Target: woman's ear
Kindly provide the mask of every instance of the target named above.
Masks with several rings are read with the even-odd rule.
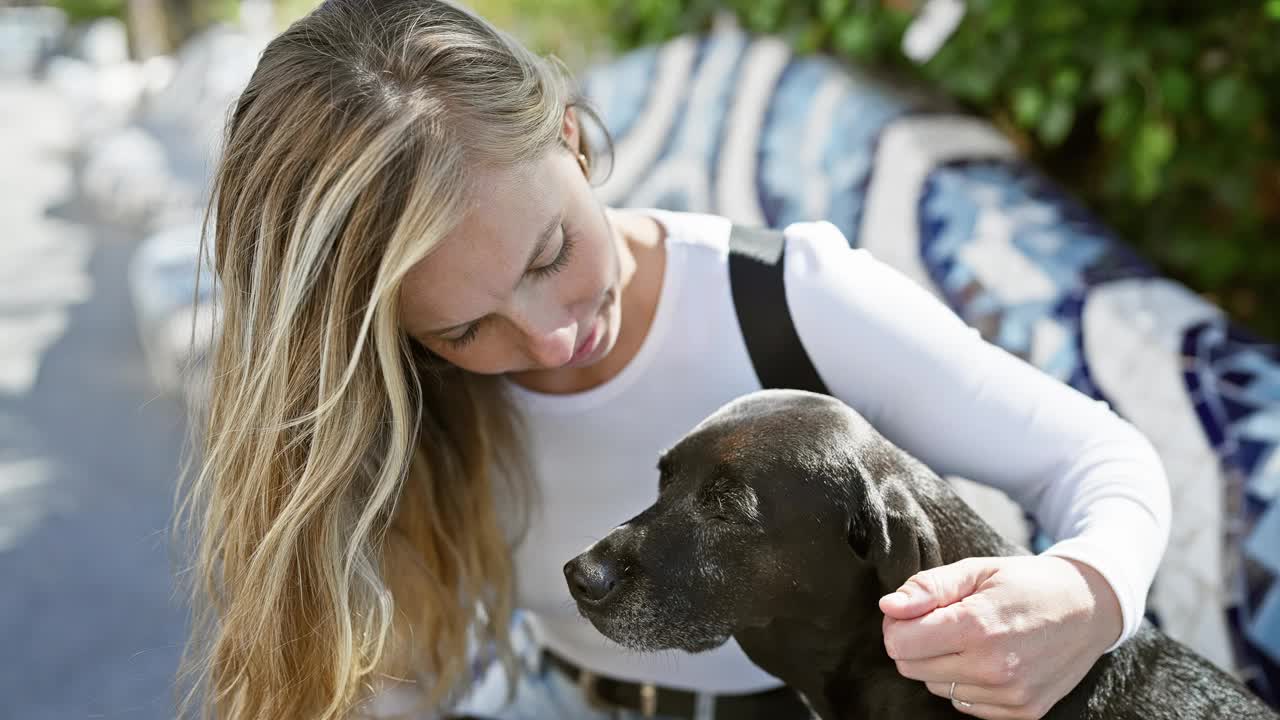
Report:
[[[582,152],[582,145],[581,128],[576,110],[572,105],[566,106],[562,121],[561,135],[568,147],[576,154]]]

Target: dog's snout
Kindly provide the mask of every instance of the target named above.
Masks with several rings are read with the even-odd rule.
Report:
[[[586,555],[582,555],[565,564],[564,571],[571,593],[576,600],[597,603],[609,596],[621,580],[621,575],[616,564],[606,559],[591,559]]]

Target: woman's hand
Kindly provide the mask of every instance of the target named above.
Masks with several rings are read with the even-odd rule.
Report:
[[[1103,652],[1118,638],[1122,628],[1121,611],[1114,592],[1098,572],[1088,565],[1057,556],[1032,556],[971,558],[915,574],[899,590],[880,599],[885,647],[904,677],[924,681],[932,694],[953,699],[953,705],[963,713],[990,720],[1039,719],[1079,683]]]

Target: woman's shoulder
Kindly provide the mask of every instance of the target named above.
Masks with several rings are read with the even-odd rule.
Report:
[[[837,226],[826,220],[793,222],[783,227],[787,242],[785,259],[788,278],[817,277],[833,274],[838,277],[851,272],[875,272],[889,268],[877,262],[868,250],[850,245],[848,238]]]
[[[727,254],[729,233],[732,226],[731,221],[726,217],[710,213],[673,210],[657,208],[636,208],[629,211],[645,215],[662,225],[665,240],[669,247],[709,250],[716,254]]]
[[[730,218],[718,214],[653,208],[637,208],[629,211],[643,214],[659,222],[664,227],[666,240],[672,245],[709,251],[725,259],[729,253],[730,233],[734,224]],[[793,257],[806,262],[834,262],[841,264],[855,258],[870,257],[866,250],[850,246],[846,236],[837,226],[824,220],[790,222],[780,228],[786,233],[788,260]]]

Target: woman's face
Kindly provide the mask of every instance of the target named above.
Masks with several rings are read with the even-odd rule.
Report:
[[[559,146],[535,162],[519,168],[490,171],[478,176],[466,216],[458,227],[408,273],[401,289],[400,308],[404,329],[427,348],[462,369],[481,374],[513,373],[587,367],[604,357],[616,342],[620,325],[621,278],[618,237],[575,157]],[[577,148],[577,126],[567,113],[566,140]]]

